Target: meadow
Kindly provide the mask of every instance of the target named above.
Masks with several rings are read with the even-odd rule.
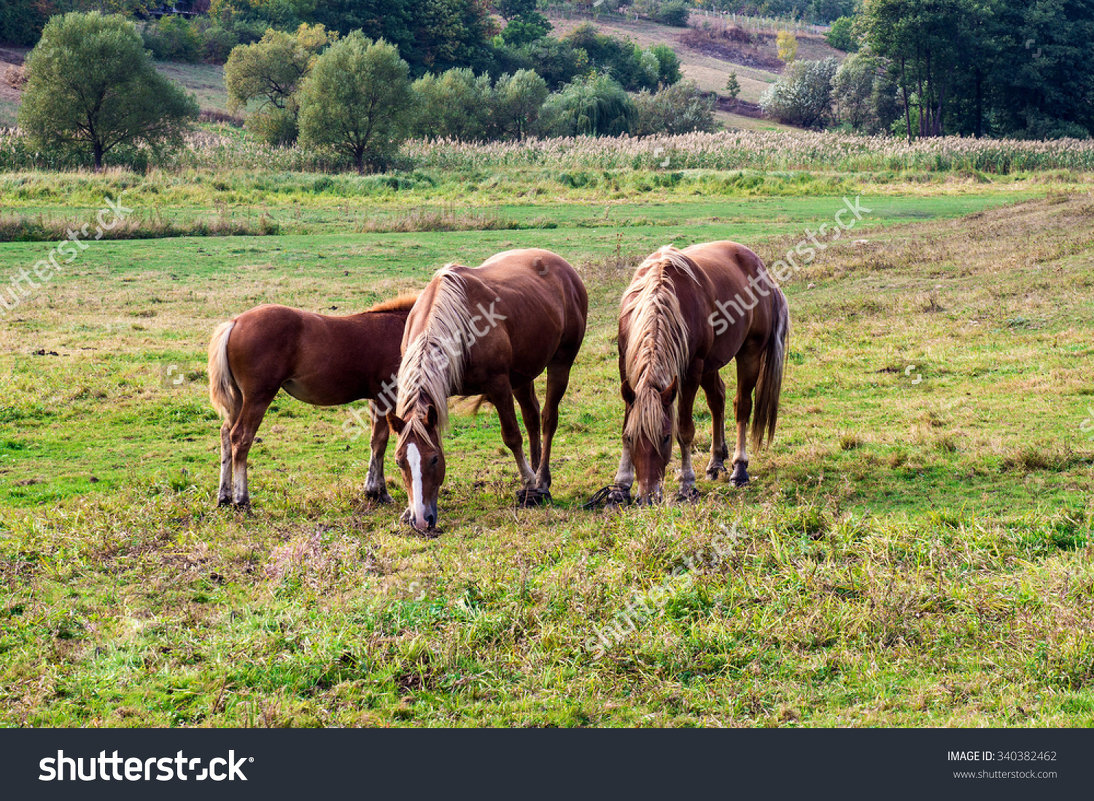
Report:
[[[526,149],[408,146],[409,169],[380,176],[321,175],[302,163],[219,170],[205,160],[138,174],[16,171],[0,174],[0,283],[45,256],[67,226],[91,221],[106,196],[122,198],[133,214],[2,319],[0,334],[0,725],[300,726],[341,725],[1065,726],[1094,724],[1094,573],[1091,569],[1093,225],[1089,146],[934,144],[935,151],[831,141],[829,155],[776,145],[778,133],[745,134],[734,152],[728,138],[674,143],[667,168],[649,144],[548,143]],[[492,409],[453,413],[438,537],[425,539],[396,522],[405,495],[387,459],[392,507],[362,499],[368,440],[346,408],[316,409],[281,395],[266,419],[251,454],[251,513],[215,508],[218,421],[206,398],[204,348],[215,324],[263,301],[340,315],[421,285],[446,261],[476,264],[495,251],[546,246],[576,265],[590,292],[590,325],[561,414],[551,507],[515,509],[516,474]],[[699,502],[607,511],[581,508],[615,474],[621,417],[614,339],[618,299],[637,261],[660,245],[732,238],[775,261],[857,196],[870,212],[787,281],[792,331],[779,429],[772,448],[752,455],[748,488],[701,480]],[[710,449],[709,415],[699,402],[697,451]]]

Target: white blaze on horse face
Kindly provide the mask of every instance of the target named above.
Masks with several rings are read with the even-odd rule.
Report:
[[[412,478],[412,508],[415,526],[425,527],[425,513],[422,495],[421,457],[416,445],[412,443],[407,446],[407,459],[410,466]]]

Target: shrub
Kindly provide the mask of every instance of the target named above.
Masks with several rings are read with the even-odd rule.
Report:
[[[788,31],[778,31],[776,38],[778,56],[781,61],[788,64],[794,61],[797,57],[798,43],[794,34]]]
[[[636,111],[632,133],[641,136],[659,134],[680,134],[695,131],[713,131],[715,126],[713,111],[715,99],[702,93],[693,81],[681,82],[653,93],[645,90],[637,95],[634,102]]]
[[[760,104],[765,113],[781,122],[805,127],[820,128],[831,118],[832,80],[840,63],[834,57],[818,61],[804,61],[792,63],[785,72],[761,97]]]
[[[687,3],[682,0],[668,0],[659,5],[654,11],[652,16],[655,21],[665,25],[676,27],[686,27],[690,13],[690,9]]]
[[[857,52],[860,45],[855,29],[853,17],[841,17],[832,22],[829,30],[825,35],[826,42],[834,48],[847,52]]]
[[[199,62],[202,56],[202,41],[195,26],[191,21],[179,16],[164,16],[154,23],[150,23],[143,28],[142,33],[144,44],[153,54],[156,59],[194,63]]]

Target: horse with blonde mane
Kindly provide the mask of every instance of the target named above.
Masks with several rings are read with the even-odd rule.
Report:
[[[406,295],[384,302],[358,314],[340,317],[323,315],[271,304],[258,306],[217,327],[208,346],[208,372],[211,403],[224,419],[221,429],[221,465],[218,505],[249,506],[247,471],[248,454],[264,415],[280,389],[311,405],[334,406],[369,398],[372,425],[370,462],[365,487],[366,497],[384,503],[390,502],[382,466],[390,431],[385,416],[394,398],[403,329],[417,296]]]
[[[588,306],[586,289],[573,267],[561,257],[544,249],[521,249],[496,254],[475,269],[450,263],[437,271],[410,312],[403,338],[396,407],[387,420],[397,435],[396,462],[402,473],[410,505],[402,518],[420,531],[435,530],[438,516],[437,497],[446,472],[441,437],[448,420],[448,397],[456,395],[481,396],[497,408],[504,444],[513,452],[523,485],[517,499],[525,506],[549,500],[551,443],[558,424],[558,406],[568,386],[570,371],[584,338]],[[529,440],[530,462],[525,458],[513,400],[518,401]],[[533,381],[546,370],[546,399],[541,413]]]
[[[718,371],[732,360],[737,362],[737,392],[734,404],[737,428],[731,483],[739,487],[748,482],[746,442],[755,393],[755,415],[752,420],[752,448],[757,451],[775,432],[789,323],[785,297],[756,254],[744,246],[728,241],[718,241],[685,248],[663,247],[642,262],[622,298],[618,332],[619,369],[625,409],[622,453],[612,500],[627,500],[637,474],[639,502],[659,500],[674,434],[681,448],[680,498],[697,496],[691,451],[695,430],[692,414],[695,395],[702,386],[712,415],[713,441],[707,476],[713,480],[725,471],[725,388]]]

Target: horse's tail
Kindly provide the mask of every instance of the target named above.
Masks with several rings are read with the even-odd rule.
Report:
[[[781,291],[776,289],[772,296],[774,305],[773,314],[774,318],[772,332],[762,359],[760,373],[755,392],[755,404],[752,425],[752,446],[755,451],[763,447],[765,437],[770,444],[775,432],[786,354],[789,325],[788,309],[785,297]]]
[[[214,408],[226,420],[234,420],[242,404],[242,394],[231,372],[227,352],[228,338],[235,324],[233,320],[224,322],[217,326],[210,341],[208,352],[208,374],[210,399]]]

